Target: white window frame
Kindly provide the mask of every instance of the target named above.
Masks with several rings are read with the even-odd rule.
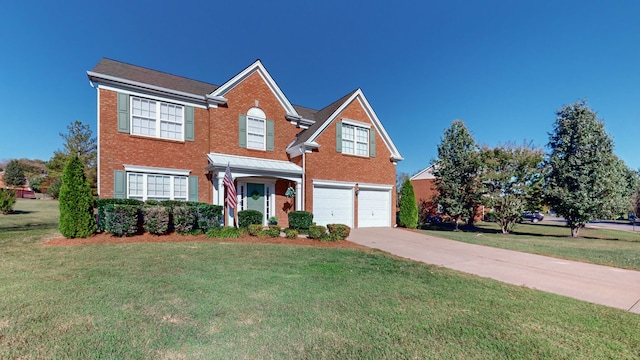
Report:
[[[247,148],[251,149],[262,150],[266,150],[266,119],[253,116],[247,116],[247,123],[246,127],[247,133]],[[250,124],[249,126],[250,121],[258,121],[262,123],[262,133],[254,132],[250,132]],[[251,146],[250,137],[252,135],[262,136],[262,143],[260,147]]]
[[[130,134],[140,136],[164,139],[176,141],[184,141],[185,133],[185,106],[164,101],[132,95],[130,98]],[[134,131],[134,115],[133,105],[135,100],[147,101],[155,103],[155,118],[152,119],[156,122],[155,130],[155,134],[148,135],[136,133]],[[178,138],[165,137],[161,136],[161,129],[162,123],[175,124],[179,124],[181,129],[180,134]],[[179,122],[161,118],[161,107],[164,106],[179,108],[181,120]],[[136,117],[143,118],[140,116],[135,116]]]
[[[189,170],[184,170],[151,168],[139,166],[125,165],[126,177],[126,184],[127,198],[133,198],[145,201],[151,198],[161,200],[174,200],[189,201]],[[159,199],[155,196],[149,196],[148,181],[148,176],[158,176],[169,177],[169,182],[170,194],[168,198],[164,197]],[[130,181],[131,176],[142,176],[142,182],[141,193],[132,194],[131,190]],[[176,178],[184,179],[185,185],[185,197],[176,197]]]
[[[347,122],[343,120],[342,127],[342,153],[352,155],[364,157],[369,157],[369,143],[370,131],[368,127],[361,126],[351,123]],[[358,131],[366,132],[366,141],[358,141]],[[349,128],[353,130],[353,137],[349,138],[345,137],[345,128]],[[358,144],[363,144],[366,150],[365,154],[358,154]],[[346,150],[345,142],[353,144],[350,148],[354,150],[351,152]]]

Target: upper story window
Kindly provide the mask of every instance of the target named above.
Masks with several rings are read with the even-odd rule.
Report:
[[[247,148],[262,150],[265,150],[266,141],[266,117],[264,113],[261,109],[255,108],[251,108],[247,113],[246,123],[247,139]]]
[[[176,140],[184,140],[184,107],[182,106],[158,101],[131,96],[131,134],[162,138]]]
[[[363,156],[370,156],[369,147],[369,129],[349,124],[342,123],[342,153]]]

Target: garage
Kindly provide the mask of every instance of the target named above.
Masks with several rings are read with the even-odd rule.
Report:
[[[391,226],[391,216],[390,212],[391,208],[391,191],[388,189],[364,189],[360,188],[358,195],[358,227],[387,227]]]
[[[317,225],[338,224],[344,224],[353,227],[354,220],[353,195],[353,187],[338,187],[314,185],[313,192],[313,220]]]

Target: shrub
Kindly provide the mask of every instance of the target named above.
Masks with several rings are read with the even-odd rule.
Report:
[[[324,234],[326,234],[326,228],[323,226],[314,225],[310,227],[309,228],[309,238],[314,239],[321,239]]]
[[[327,226],[328,230],[331,235],[335,235],[337,238],[342,240],[347,238],[349,236],[350,232],[350,227],[346,225],[342,224],[327,224]]]
[[[281,227],[276,225],[270,225],[267,229],[263,229],[261,233],[262,237],[271,237],[269,238],[280,237]]]
[[[196,203],[197,227],[205,233],[211,229],[220,227],[221,222],[223,214],[223,208],[222,206],[203,203]]]
[[[0,213],[4,214],[8,214],[13,211],[14,206],[16,201],[16,194],[14,190],[0,188]]]
[[[497,218],[495,212],[491,211],[486,213],[483,220],[487,222],[497,222]]]
[[[69,160],[64,169],[59,196],[59,206],[60,212],[59,225],[59,229],[62,235],[67,238],[85,238],[95,233],[97,227],[93,211],[94,205],[94,200],[89,183],[85,175],[85,170],[84,165],[77,155]]]
[[[400,196],[399,225],[408,228],[416,228],[418,224],[418,209],[413,187],[410,179],[406,179],[403,184]]]
[[[289,227],[293,229],[309,229],[312,225],[313,218],[313,214],[309,212],[303,211],[293,211],[288,213]]]
[[[177,206],[173,207],[172,211],[172,215],[173,223],[175,231],[181,234],[185,234],[189,233],[196,228],[197,216],[195,208],[191,206],[184,204],[181,206]]]
[[[238,220],[240,228],[246,228],[252,224],[258,224],[262,225],[263,221],[263,215],[260,211],[254,210],[243,210],[238,212]]]
[[[138,228],[140,210],[140,206],[136,205],[109,204],[103,207],[104,215],[105,231],[121,237],[134,235],[138,232]]]
[[[61,179],[59,178],[55,178],[49,185],[47,189],[47,194],[53,198],[54,199],[58,199],[61,185]]]
[[[273,216],[268,219],[269,225],[278,225],[278,218],[275,216]]]
[[[240,229],[238,229],[233,227],[225,226],[226,227],[222,227],[211,229],[205,234],[209,238],[238,238],[242,236]]]
[[[166,207],[167,207],[171,212],[174,208],[183,206],[187,203],[185,201],[173,200],[162,200],[158,202],[160,203],[159,204]]]
[[[149,199],[144,202],[145,205],[154,206],[161,205],[160,202],[161,201]]]
[[[285,229],[285,236],[289,239],[294,239],[298,237],[298,231],[294,229]]]
[[[134,199],[124,199],[120,198],[116,199],[112,198],[101,199],[97,200],[98,216],[98,227],[100,231],[106,231],[105,211],[104,210],[107,205],[125,205],[136,206],[139,208],[145,203],[140,200]]]
[[[250,224],[247,229],[250,236],[259,236],[263,229],[263,226],[258,224]]]
[[[325,233],[320,237],[320,240],[323,242],[336,242],[342,240],[337,234]]]
[[[153,206],[146,206],[142,208],[143,220],[143,227],[146,232],[157,235],[162,235],[167,233],[169,229],[170,216],[169,211],[166,207],[155,205]]]

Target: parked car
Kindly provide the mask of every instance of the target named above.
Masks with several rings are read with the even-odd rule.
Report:
[[[534,212],[527,211],[523,212],[522,217],[523,221],[530,221],[533,223],[538,223],[538,222],[543,220],[544,219],[544,215],[543,215],[539,212]]]

